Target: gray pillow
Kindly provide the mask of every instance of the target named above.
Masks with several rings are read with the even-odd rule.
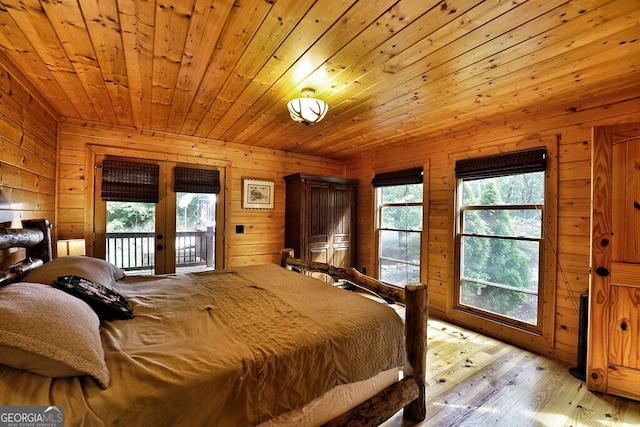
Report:
[[[50,377],[71,377],[88,375],[96,379],[102,388],[106,388],[110,380],[110,374],[105,361],[99,330],[100,320],[89,305],[75,297],[53,287],[44,284],[19,282],[0,288],[0,364]]]
[[[58,277],[63,276],[71,275],[83,277],[96,283],[112,289],[114,282],[125,278],[125,272],[121,269],[110,263],[102,259],[84,256],[66,256],[57,258],[30,272],[26,276],[22,281],[47,284],[53,286]]]

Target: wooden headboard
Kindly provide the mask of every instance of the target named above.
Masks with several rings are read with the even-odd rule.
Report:
[[[4,228],[0,227],[0,250],[8,249],[18,247],[26,249],[26,255],[25,259],[17,263],[4,268],[0,269],[0,287],[21,279],[30,271],[52,260],[51,237],[51,225],[47,219],[38,219],[36,220],[22,220],[23,228]]]

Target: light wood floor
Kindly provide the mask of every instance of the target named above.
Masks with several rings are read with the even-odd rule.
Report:
[[[524,427],[531,426],[573,427],[584,426],[640,426],[640,402],[588,391],[585,383],[573,377],[569,372],[571,365],[526,351],[431,318],[428,329],[427,420],[418,424],[403,420],[400,412],[385,423],[384,427],[410,426],[433,427],[458,426]]]

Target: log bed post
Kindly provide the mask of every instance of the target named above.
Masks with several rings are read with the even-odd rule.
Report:
[[[294,253],[294,250],[290,248],[286,248],[281,250],[280,255],[280,266],[283,268],[287,268],[288,264],[287,261],[289,257],[293,257]]]
[[[421,285],[407,285],[405,288],[406,305],[405,320],[405,327],[408,363],[405,369],[405,374],[414,378],[418,386],[419,394],[418,398],[411,402],[408,406],[404,408],[404,415],[411,420],[424,420],[426,416],[426,373],[427,341],[428,299],[427,285],[419,284]]]
[[[402,287],[385,283],[360,273],[354,268],[347,269],[335,267],[327,264],[302,260],[293,257],[293,249],[283,249],[281,253],[280,264],[284,269],[290,267],[307,271],[321,272],[331,276],[334,280],[345,279],[386,299],[405,305],[405,335],[407,363],[403,371],[404,376],[403,380],[393,384],[379,393],[324,425],[326,427],[378,425],[391,417],[401,408],[405,417],[413,421],[423,421],[426,417],[426,379],[428,292],[427,286],[423,284],[408,285]]]
[[[44,237],[44,233],[40,230],[35,228],[29,229],[14,229],[0,228],[0,247],[1,249],[17,247],[28,248],[36,245],[41,242]]]
[[[24,229],[36,229],[42,231],[42,239],[37,244],[27,246],[27,258],[41,259],[45,263],[52,260],[51,231],[51,225],[49,221],[45,219],[37,219],[35,220],[23,220],[22,225]]]

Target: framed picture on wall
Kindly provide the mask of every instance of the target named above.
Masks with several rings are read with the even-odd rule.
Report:
[[[274,209],[274,182],[266,180],[252,179],[245,178],[243,181],[243,189],[242,208],[247,209]]]

